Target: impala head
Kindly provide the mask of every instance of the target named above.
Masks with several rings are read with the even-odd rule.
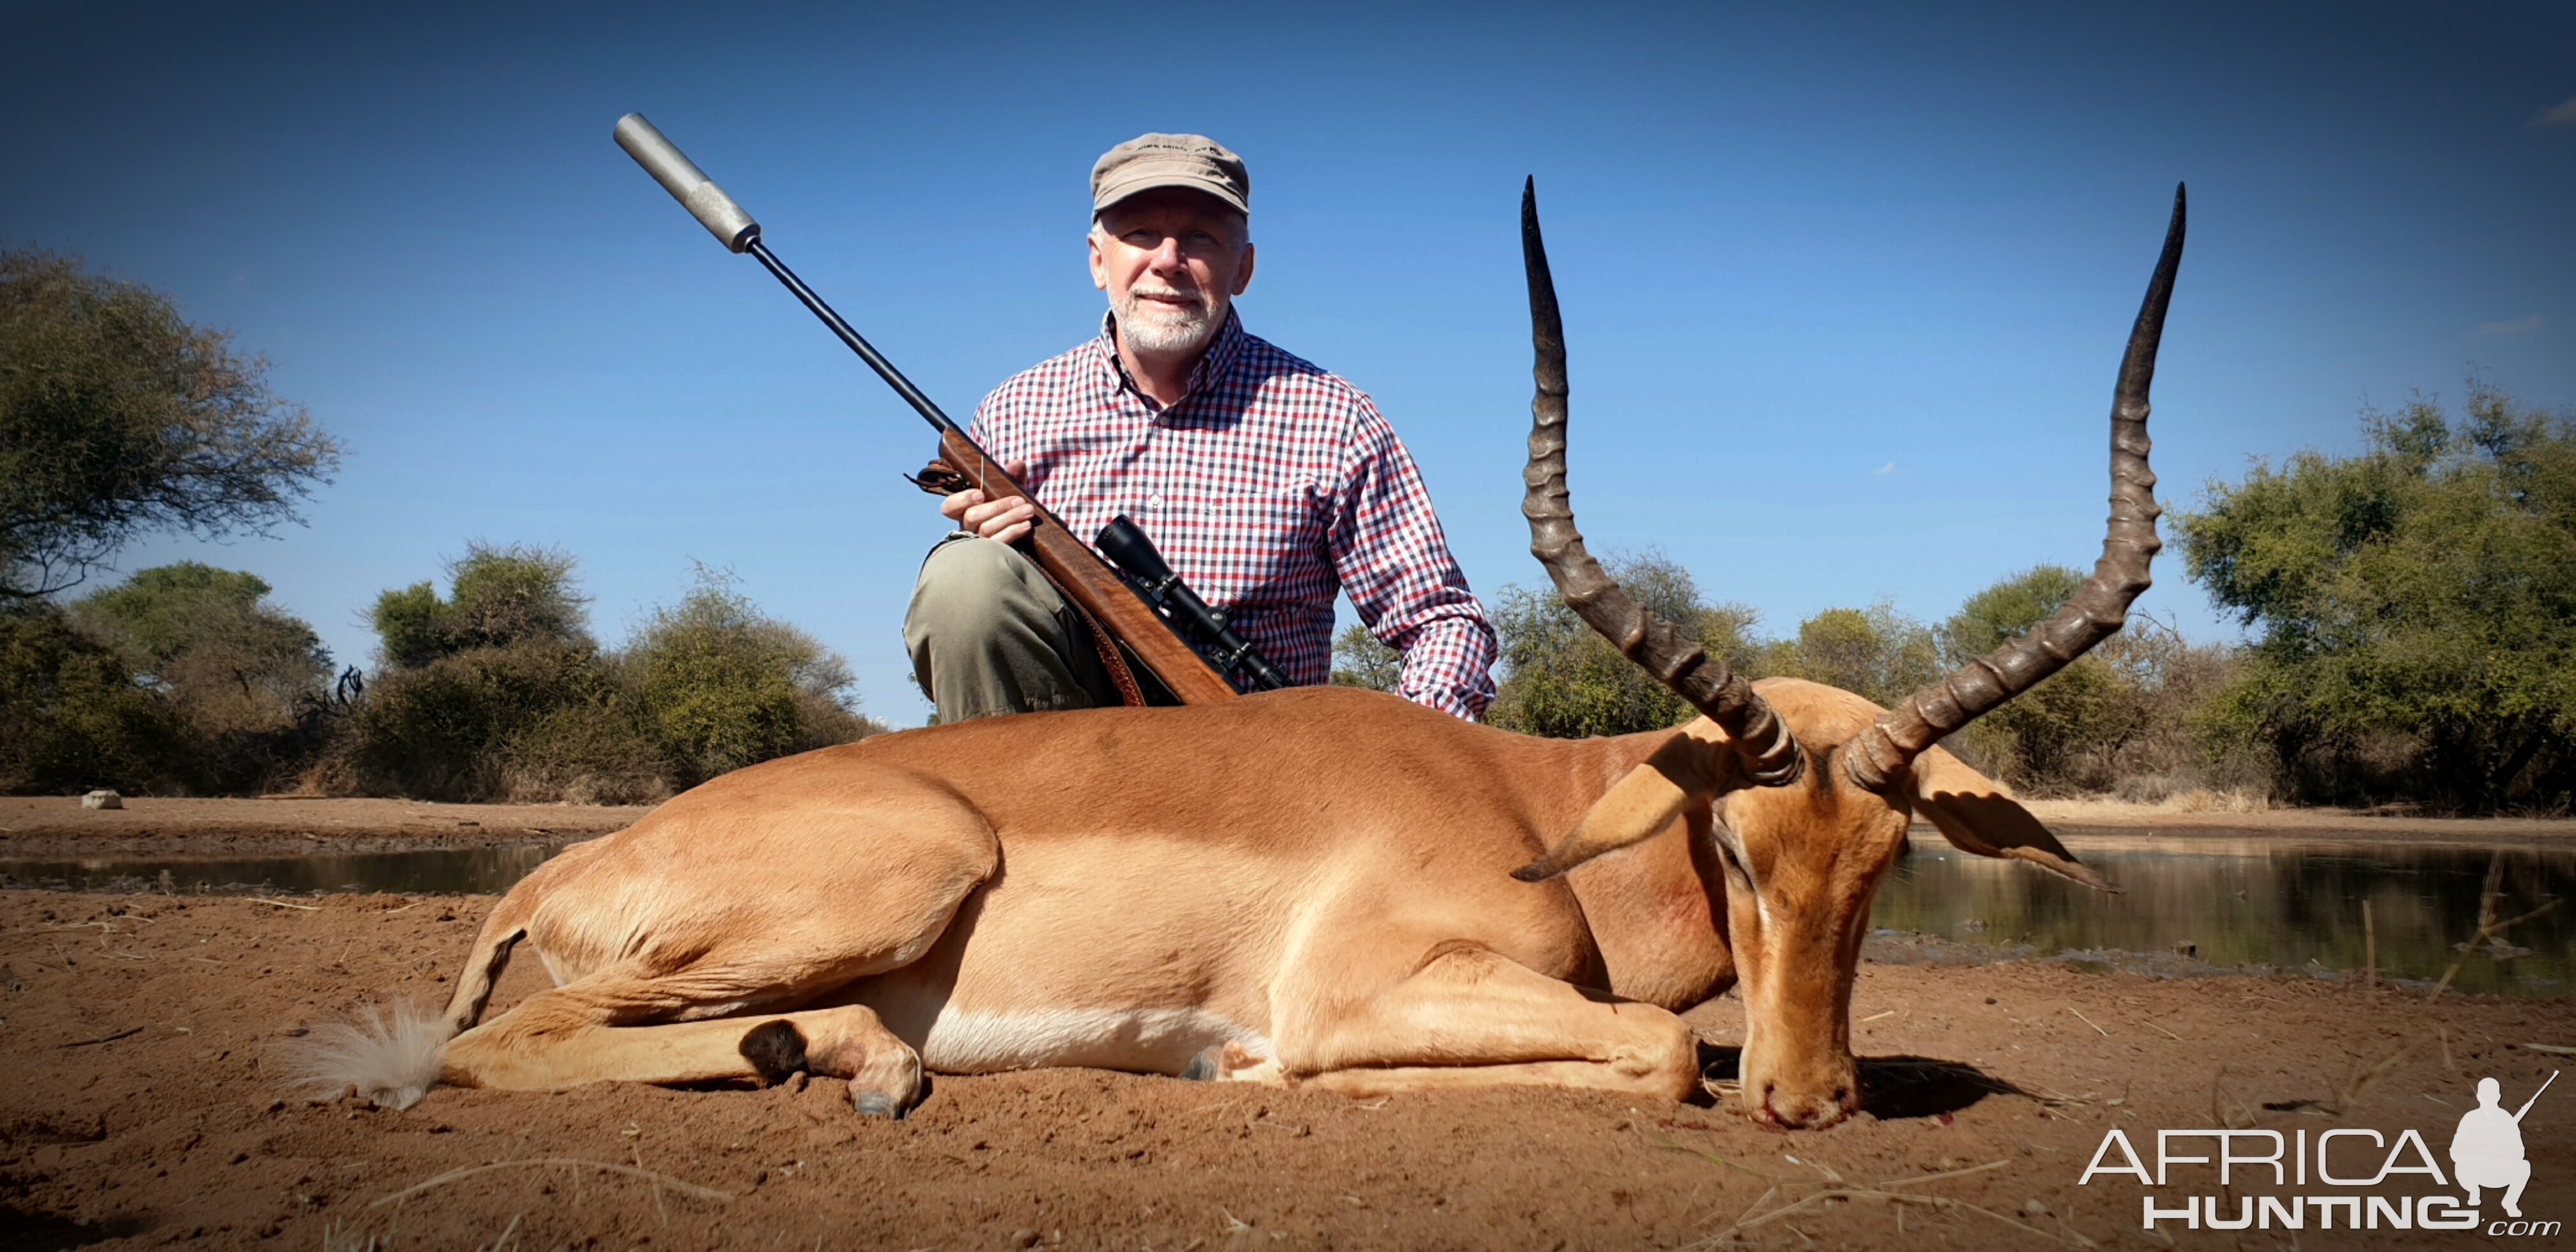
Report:
[[[1574,831],[1516,877],[1535,882],[1660,833],[1686,812],[1704,807],[1726,880],[1724,913],[1748,1020],[1741,1072],[1748,1111],[1763,1121],[1800,1129],[1833,1125],[1859,1106],[1847,1011],[1871,899],[1919,813],[1965,852],[2020,859],[2100,890],[2116,889],[2070,855],[2007,791],[1936,746],[1937,741],[2038,683],[2119,629],[2159,544],[2145,426],[2155,353],[2184,237],[2184,198],[2178,187],[2168,235],[2120,368],[2111,421],[2111,514],[2102,556],[2091,576],[2065,608],[2024,635],[1885,709],[1846,691],[1791,679],[1749,683],[1628,597],[1588,554],[1575,527],[1565,480],[1566,373],[1562,327],[1531,193],[1525,192],[1523,222],[1536,354],[1537,387],[1524,508],[1537,555],[1576,614],[1702,713],[1596,803]]]

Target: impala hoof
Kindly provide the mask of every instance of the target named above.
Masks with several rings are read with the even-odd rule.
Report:
[[[857,1064],[845,1067],[853,1110],[861,1116],[901,1119],[927,1095],[926,1077],[917,1055],[910,1048],[889,1039],[890,1046],[878,1048]],[[834,1059],[846,1062],[849,1058],[846,1051]]]

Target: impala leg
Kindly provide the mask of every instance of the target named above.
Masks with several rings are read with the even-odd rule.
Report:
[[[923,1086],[919,1056],[863,1005],[649,1025],[612,1024],[665,1014],[670,993],[657,979],[633,979],[605,973],[539,994],[449,1043],[442,1080],[456,1085],[528,1090],[553,1090],[602,1080],[678,1084],[737,1081],[771,1085],[799,1071],[850,1080],[854,1105],[861,1113],[898,1115],[918,1100]]]
[[[766,813],[698,830],[671,824],[602,855],[534,909],[528,941],[579,974],[448,1042],[442,1080],[464,1086],[549,1090],[601,1080],[659,1083],[776,1082],[798,1071],[848,1079],[859,1112],[899,1114],[921,1098],[921,1059],[867,1007],[830,1003],[853,983],[908,965],[936,945],[966,899],[997,867],[998,846],[982,817],[951,795],[898,774],[867,778],[867,806]]]
[[[1464,1086],[1537,1085],[1595,1088],[1679,1102],[1699,1090],[1695,1038],[1678,1016],[1650,1004],[1596,1001],[1574,987],[1480,948],[1444,953],[1378,995],[1344,1005],[1309,1029],[1282,1030],[1275,1072],[1356,1096]],[[1260,1066],[1243,1077],[1267,1077]]]

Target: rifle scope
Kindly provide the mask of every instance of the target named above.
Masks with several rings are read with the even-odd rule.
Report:
[[[1127,515],[1119,514],[1101,530],[1095,544],[1111,562],[1142,586],[1148,597],[1184,626],[1184,633],[1205,642],[1219,671],[1231,677],[1239,667],[1252,681],[1256,689],[1283,689],[1293,684],[1232,629],[1221,612],[1207,605],[1170,567],[1142,530]]]

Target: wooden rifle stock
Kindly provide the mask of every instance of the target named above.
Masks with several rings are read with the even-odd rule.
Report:
[[[941,431],[941,460],[991,501],[1017,496],[1029,499],[1038,514],[1022,547],[1064,594],[1148,670],[1183,704],[1210,704],[1239,698],[1235,689],[1207,660],[1180,638],[1161,616],[1111,567],[958,429]]]

